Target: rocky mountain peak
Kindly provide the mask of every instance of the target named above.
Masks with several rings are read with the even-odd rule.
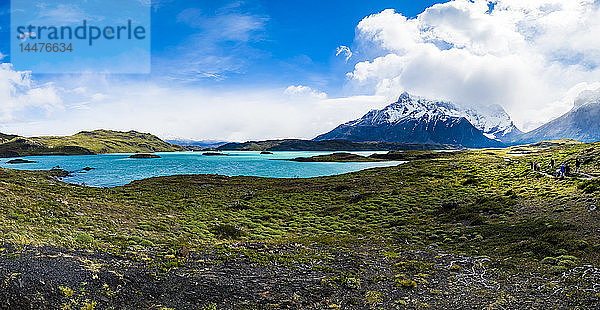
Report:
[[[405,92],[402,93],[399,98],[397,102],[404,102],[410,100],[411,97],[409,93],[405,91]]]
[[[581,92],[575,100],[574,103],[574,108],[572,109],[578,109],[583,106],[591,104],[600,104],[600,88],[599,88],[595,90],[589,90]]]

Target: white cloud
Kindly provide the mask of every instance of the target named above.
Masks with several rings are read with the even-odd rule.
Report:
[[[573,106],[574,94],[586,89],[593,89],[596,82],[600,81],[600,39],[596,36],[600,29],[600,6],[594,0],[545,0],[537,1],[509,0],[497,0],[491,13],[487,0],[456,0],[432,6],[415,18],[407,18],[390,9],[363,19],[357,27],[356,46],[370,49],[367,54],[377,51],[376,55],[365,61],[356,64],[354,70],[347,76],[362,89],[375,89],[376,94],[392,97],[405,90],[424,96],[447,99],[471,106],[490,104],[501,104],[521,128],[529,130],[565,112]]]
[[[338,56],[342,55],[344,58],[346,62],[351,58],[353,54],[350,48],[346,46],[342,45],[336,48],[336,56]]]
[[[326,93],[317,91],[307,86],[299,85],[295,86],[294,85],[287,87],[285,91],[283,93],[292,97],[309,97],[317,99],[324,99],[328,98]]]
[[[252,43],[262,41],[266,35],[266,26],[269,20],[269,16],[258,14],[253,14],[241,7],[243,3],[234,2],[229,4],[220,3],[218,9],[205,11],[197,8],[188,8],[180,12],[177,16],[177,22],[187,25],[195,32],[187,37],[182,43],[171,51],[174,55],[158,59],[158,67],[165,72],[158,73],[183,82],[188,82],[206,79],[221,80],[232,74],[244,73],[249,64],[250,60],[265,56],[263,52],[252,47]]]
[[[4,63],[0,65],[0,122],[4,122],[13,121],[25,118],[24,113],[29,109],[33,109],[38,112],[43,111],[49,112],[62,109],[62,100],[57,90],[52,84],[36,85],[32,80],[29,72],[15,71],[10,64]]]
[[[273,138],[312,138],[332,129],[341,123],[359,117],[371,108],[384,106],[386,102],[383,96],[361,96],[342,98],[327,98],[326,94],[302,85],[290,86],[284,90],[275,88],[267,90],[239,89],[228,91],[195,87],[191,88],[165,87],[153,83],[102,77],[73,77],[55,81],[55,85],[69,85],[69,89],[55,88],[56,93],[63,96],[62,109],[57,109],[49,105],[43,108],[40,101],[38,110],[46,112],[39,115],[30,114],[28,118],[13,118],[0,123],[0,131],[29,136],[46,135],[67,135],[83,130],[102,128],[117,130],[135,130],[154,133],[164,138],[177,137],[234,141],[259,140]],[[33,104],[35,96],[31,96],[29,104]]]

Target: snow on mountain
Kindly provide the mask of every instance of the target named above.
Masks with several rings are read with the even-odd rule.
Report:
[[[486,136],[491,139],[495,139],[504,142],[509,141],[514,137],[523,133],[515,126],[510,117],[500,105],[480,108],[476,111],[472,109],[467,109],[459,110],[467,120],[477,128],[483,131]]]
[[[445,144],[460,145],[468,147],[489,147],[502,145],[501,139],[512,133],[519,132],[501,108],[490,109],[493,113],[484,114],[478,113],[471,109],[462,109],[449,102],[429,100],[403,93],[397,101],[380,110],[372,110],[359,119],[340,125],[331,131],[318,136],[313,140],[328,140],[341,139],[358,142],[365,141],[375,141],[428,144]]]
[[[600,118],[600,89],[592,91],[587,91],[583,92],[575,99],[573,108],[568,112],[557,118],[535,129],[520,136],[516,141],[519,143],[529,143],[562,139],[571,139],[583,142],[593,142],[600,141],[600,124],[598,121]]]
[[[412,120],[416,120],[428,123],[434,120],[441,120],[445,121],[454,120],[464,117],[476,128],[482,131],[486,137],[500,141],[504,141],[509,136],[522,133],[514,125],[508,114],[499,106],[488,107],[481,111],[476,111],[473,109],[463,109],[450,102],[431,100],[416,96],[413,96],[405,92],[399,98],[397,102],[391,104],[380,110],[372,110],[360,119],[344,124],[348,126],[387,124],[395,124],[403,121]]]

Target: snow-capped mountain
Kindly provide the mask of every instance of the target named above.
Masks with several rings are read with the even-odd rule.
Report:
[[[582,93],[575,99],[573,108],[565,114],[543,125],[532,131],[526,133],[514,140],[519,143],[529,143],[552,140],[563,139],[571,139],[583,142],[593,142],[600,141],[600,106],[600,89],[593,91],[586,91]]]
[[[472,109],[462,109],[449,102],[429,100],[424,98],[413,96],[405,92],[401,95],[397,101],[380,110],[372,110],[361,118],[341,125],[330,132],[316,137],[315,140],[345,139],[352,141],[379,141],[413,143],[432,143],[457,144],[469,147],[475,147],[499,145],[499,142],[521,133],[514,125],[510,118],[500,106],[486,109],[486,113],[478,112]]]
[[[521,135],[522,133],[514,124],[510,117],[501,106],[497,105],[485,107],[480,108],[476,111],[472,109],[462,109],[456,108],[459,113],[478,129],[482,131],[486,137],[503,142],[508,142]]]

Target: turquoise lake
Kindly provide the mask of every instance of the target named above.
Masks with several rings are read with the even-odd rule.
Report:
[[[62,170],[73,171],[72,175],[61,180],[66,182],[98,187],[109,187],[125,185],[133,181],[151,177],[186,174],[216,174],[230,176],[248,176],[286,178],[304,178],[335,175],[377,167],[395,166],[403,162],[366,162],[344,163],[337,162],[327,163],[309,163],[275,160],[270,159],[290,159],[298,157],[308,157],[316,155],[330,154],[335,152],[276,152],[272,155],[262,155],[258,152],[246,151],[227,151],[228,156],[206,156],[199,152],[186,152],[156,153],[162,158],[152,159],[133,159],[127,158],[132,154],[114,154],[67,156],[39,156],[21,157],[36,163],[16,164],[7,164],[8,159],[0,159],[0,167],[4,168],[28,170],[48,170],[59,165]],[[366,156],[371,154],[384,152],[350,152]],[[88,172],[81,170],[87,166],[95,169]]]

